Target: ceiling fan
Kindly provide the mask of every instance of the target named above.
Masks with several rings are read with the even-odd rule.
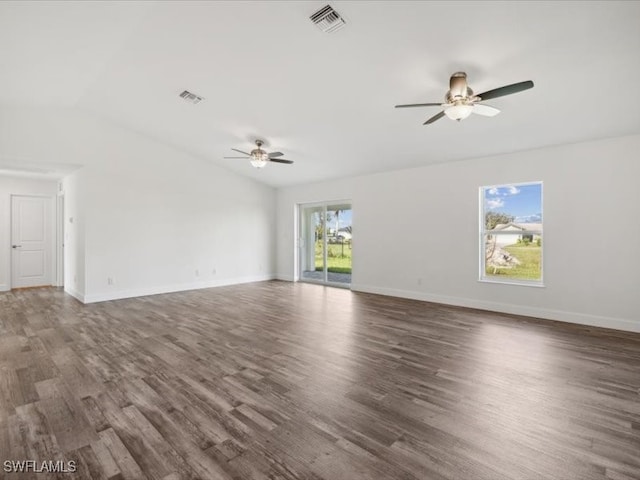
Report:
[[[490,117],[497,115],[501,111],[496,108],[486,105],[480,102],[520,92],[532,88],[535,84],[530,80],[501,87],[476,95],[473,92],[467,85],[467,76],[465,72],[455,72],[450,79],[450,88],[445,97],[445,103],[428,103],[396,105],[395,108],[438,106],[443,107],[442,111],[428,119],[423,125],[431,124],[446,115],[450,119],[459,121],[465,119],[472,113]]]
[[[259,139],[254,141],[257,147],[249,153],[233,148],[231,149],[246,156],[242,157],[222,157],[226,159],[249,159],[252,166],[256,168],[264,168],[267,164],[269,162],[288,164],[292,164],[293,161],[281,158],[284,154],[281,152],[272,152],[268,153],[260,147],[265,143]]]

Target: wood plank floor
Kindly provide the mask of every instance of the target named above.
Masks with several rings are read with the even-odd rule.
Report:
[[[76,461],[77,473],[61,475],[0,473],[4,478],[163,479],[300,479],[603,480],[640,479],[640,335],[350,292],[306,284],[267,282],[109,302],[84,306],[57,289],[29,290],[0,294],[0,460]]]

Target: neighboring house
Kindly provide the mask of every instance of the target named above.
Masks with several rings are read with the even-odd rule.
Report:
[[[511,222],[507,224],[497,224],[492,231],[513,232],[513,235],[493,235],[491,239],[495,239],[495,243],[500,246],[508,246],[517,243],[518,239],[523,239],[528,237],[529,241],[533,243],[542,237],[538,234],[531,234],[527,235],[519,234],[519,232],[528,231],[534,231],[541,232],[542,227],[542,223],[517,223]]]
[[[338,230],[337,234],[334,234],[335,230],[330,230],[327,238],[329,243],[343,243],[341,242],[347,243],[351,242],[352,238],[352,234],[347,229],[343,228],[343,229]]]
[[[351,240],[352,238],[352,234],[350,231],[350,227],[345,227],[347,228],[342,228],[338,230],[337,237],[342,237],[343,240]]]

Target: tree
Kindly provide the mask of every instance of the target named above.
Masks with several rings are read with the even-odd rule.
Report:
[[[485,230],[492,230],[499,224],[507,224],[514,221],[516,217],[501,212],[487,211],[485,214]],[[497,240],[495,235],[488,234],[486,239],[485,252],[485,261],[487,265],[496,253],[497,245]]]
[[[334,235],[337,236],[339,228],[339,219],[340,213],[344,210],[340,209],[336,209],[329,212],[327,212],[328,216],[327,221],[329,221],[333,218],[335,218],[335,228]]]
[[[489,211],[485,213],[485,229],[490,230],[494,229],[498,224],[507,224],[514,221],[516,217],[501,212]]]
[[[317,217],[316,218],[315,235],[316,233],[316,241],[323,239],[325,234],[325,224],[326,224],[332,221],[332,216],[331,212],[327,212],[326,220],[324,212],[316,212]]]

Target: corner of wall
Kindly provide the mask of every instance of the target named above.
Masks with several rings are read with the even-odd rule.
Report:
[[[295,281],[295,279],[293,275],[287,274],[276,274],[274,278],[278,280],[291,282]]]
[[[85,295],[69,287],[65,286],[64,289],[65,293],[66,293],[77,299],[79,301],[84,304],[88,302],[85,301]]]

